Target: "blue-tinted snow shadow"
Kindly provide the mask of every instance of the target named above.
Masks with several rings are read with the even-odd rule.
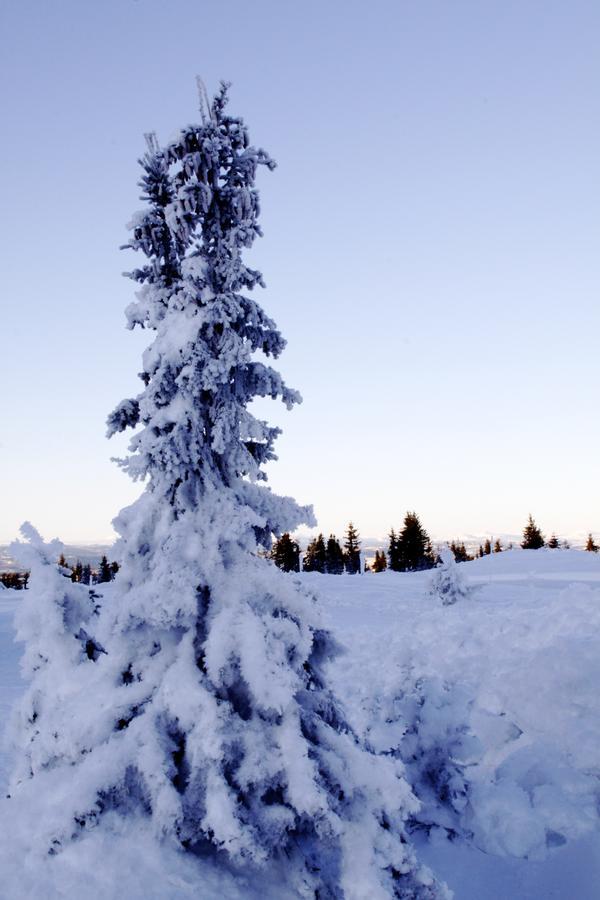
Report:
[[[422,839],[416,841],[419,858],[447,883],[454,893],[454,900],[597,900],[600,896],[600,831],[550,851],[545,859],[538,861],[495,856],[457,842],[449,842],[444,837],[430,842]]]

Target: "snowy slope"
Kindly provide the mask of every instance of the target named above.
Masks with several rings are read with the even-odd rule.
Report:
[[[301,575],[302,581],[316,591],[328,622],[348,651],[332,667],[331,675],[358,732],[372,739],[387,740],[379,713],[385,700],[408,691],[417,682],[424,686],[426,702],[421,711],[423,741],[445,740],[452,721],[467,730],[477,748],[464,771],[469,791],[468,803],[455,818],[457,838],[449,841],[447,828],[436,827],[435,811],[426,830],[414,834],[422,859],[454,890],[457,900],[547,900],[590,900],[599,896],[600,872],[599,804],[600,772],[600,557],[578,551],[511,551],[461,565],[474,589],[470,600],[446,608],[427,595],[429,573],[352,576]],[[174,848],[159,847],[141,822],[133,834],[103,827],[55,858],[47,858],[37,870],[23,871],[19,856],[19,835],[7,801],[0,803],[0,897],[12,900],[30,897],[64,898],[161,897],[286,898],[280,883],[241,883],[204,862],[189,860]],[[12,642],[11,620],[19,595],[5,590],[0,597],[0,714],[5,722],[8,708],[19,692],[18,649]],[[0,757],[0,783],[5,786],[6,757]]]

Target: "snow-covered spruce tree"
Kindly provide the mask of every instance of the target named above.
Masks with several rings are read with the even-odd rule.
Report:
[[[429,591],[432,596],[442,601],[443,605],[451,605],[468,597],[471,591],[458,567],[454,554],[448,546],[439,550],[440,563],[433,571],[429,586]]]
[[[139,325],[156,333],[143,358],[142,393],[121,403],[109,418],[109,432],[137,426],[124,467],[133,478],[146,478],[144,494],[114,520],[120,536],[121,571],[105,595],[100,618],[104,650],[88,667],[93,676],[85,697],[65,698],[64,729],[71,747],[16,792],[37,811],[38,836],[55,850],[113,814],[146,818],[158,836],[234,868],[273,867],[301,898],[430,898],[446,893],[418,863],[404,833],[404,822],[417,803],[393,761],[367,752],[352,732],[327,685],[324,666],[338,652],[331,636],[321,626],[314,599],[264,557],[273,536],[292,529],[312,513],[262,486],[262,464],[271,459],[277,430],[254,417],[247,406],[255,396],[281,397],[288,407],[300,399],[256,354],[277,357],[285,344],[274,324],[246,292],[263,282],[259,273],[244,265],[241,252],[260,234],[255,176],[258,165],[274,166],[266,153],[251,146],[242,120],[225,114],[226,90],[224,85],[199,124],[186,128],[162,150],[152,137],[142,163],[146,210],[134,218],[129,248],[143,252],[148,261],[130,275],[141,287],[127,314],[130,327]]]
[[[29,680],[28,689],[13,715],[11,738],[16,750],[16,764],[12,779],[12,789],[18,790],[19,784],[59,763],[75,762],[80,752],[71,745],[69,718],[73,711],[72,703],[82,699],[82,687],[87,686],[95,662],[104,650],[92,636],[97,627],[98,612],[97,595],[85,585],[71,582],[71,571],[56,562],[64,547],[58,540],[46,544],[33,526],[26,522],[20,529],[26,542],[16,541],[10,547],[11,554],[31,570],[31,588],[23,594],[16,616],[17,639],[24,641],[26,650],[22,662],[23,675]]]

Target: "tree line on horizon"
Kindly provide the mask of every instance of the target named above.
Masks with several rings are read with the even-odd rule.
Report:
[[[526,526],[523,531],[523,538],[519,545],[523,549],[540,549],[544,547],[551,549],[571,549],[570,542],[564,538],[561,542],[554,531],[547,541],[530,513]],[[511,541],[505,549],[497,538],[492,546],[492,539],[487,538],[484,543],[479,545],[478,551],[474,554],[468,553],[463,542],[452,541],[449,545],[455,556],[457,562],[467,561],[483,557],[492,553],[502,552],[504,549],[510,550],[514,549],[514,545]],[[600,548],[594,541],[592,533],[588,533],[586,544],[584,549],[589,552],[598,552]]]
[[[343,544],[331,533],[326,541],[321,532],[308,543],[303,555],[299,544],[287,531],[274,543],[269,557],[285,572],[318,572],[324,574],[359,574],[362,568],[360,535],[351,521],[345,531]],[[398,533],[392,528],[388,537],[388,550],[376,550],[372,564],[364,563],[364,571],[381,572],[387,570],[403,572],[419,571],[432,568],[440,561],[430,539],[415,512],[408,512],[405,517],[403,527]],[[70,570],[71,582],[91,585],[112,581],[119,569],[117,561],[109,562],[104,554],[98,567],[94,568],[78,560],[71,566],[62,554],[57,562],[62,568]],[[570,543],[566,540],[560,541],[554,532],[547,541],[531,514],[523,531],[522,549],[570,549]],[[487,538],[474,554],[469,553],[463,541],[452,540],[448,545],[457,562],[465,562],[515,548],[511,542],[505,549],[499,537],[495,540]],[[0,572],[0,582],[4,587],[19,590],[28,588],[29,572]],[[585,551],[597,553],[600,549],[589,532]]]
[[[67,562],[66,557],[62,553],[57,562],[65,574],[74,583],[80,583],[90,585],[104,583],[114,580],[115,576],[119,569],[119,564],[115,561],[109,562],[107,556],[103,555],[97,567],[93,568],[88,564],[83,564],[79,559],[72,565]],[[11,588],[17,590],[24,590],[28,589],[29,571],[14,571],[10,572],[0,573],[0,582],[6,588]]]
[[[543,534],[537,525],[531,513],[523,532],[523,540],[520,545],[522,549],[540,549],[544,547],[551,549],[570,549],[570,543],[566,540],[560,541],[554,531],[550,538],[546,541]],[[595,542],[591,531],[588,535],[584,551],[597,553],[600,548]]]
[[[287,532],[274,542],[270,557],[280,569],[290,572],[311,571],[327,574],[359,574],[363,568],[360,535],[351,521],[345,531],[343,545],[333,533],[326,541],[322,532],[310,541],[303,556],[297,541]],[[396,571],[417,571],[431,568],[436,565],[437,558],[428,535],[415,512],[410,512],[405,515],[403,526],[398,533],[392,528],[389,537],[388,553],[377,551],[371,566],[364,564],[364,571],[382,571],[387,568]]]
[[[298,542],[287,532],[274,542],[270,557],[279,568],[287,572],[311,571],[326,574],[358,574],[362,571],[360,535],[351,521],[345,533],[343,545],[333,533],[326,541],[322,532],[310,540],[303,555]],[[364,571],[381,572],[388,569],[401,572],[418,571],[434,567],[439,561],[439,556],[433,549],[430,538],[415,512],[408,512],[405,517],[403,527],[397,534],[393,527],[389,533],[387,550],[376,550],[372,564],[364,563]],[[547,541],[530,513],[523,531],[523,538],[520,544],[521,549],[570,549],[568,540],[560,541],[554,532]],[[486,538],[475,553],[469,553],[463,541],[452,540],[448,545],[457,563],[468,561],[515,548],[512,542],[505,548],[500,539]],[[598,552],[600,549],[589,532],[585,548],[589,552]]]

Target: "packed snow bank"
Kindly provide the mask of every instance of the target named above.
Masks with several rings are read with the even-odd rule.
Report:
[[[447,607],[429,594],[430,573],[353,576],[289,575],[318,592],[326,621],[347,649],[330,670],[354,727],[382,752],[398,754],[423,805],[415,818],[413,837],[420,859],[453,889],[457,900],[547,900],[596,900],[600,881],[599,797],[600,793],[600,558],[580,551],[515,551],[495,555],[458,567],[472,590],[469,597]],[[53,898],[141,898],[275,898],[287,900],[281,881],[242,882],[231,874],[156,841],[141,822],[138,828],[114,818],[62,853],[41,862],[39,869],[23,871],[18,832],[6,801],[0,804],[0,866],[5,900],[37,896]],[[20,594],[4,591],[0,605],[0,708],[4,721],[11,703],[21,690],[11,620]]]

